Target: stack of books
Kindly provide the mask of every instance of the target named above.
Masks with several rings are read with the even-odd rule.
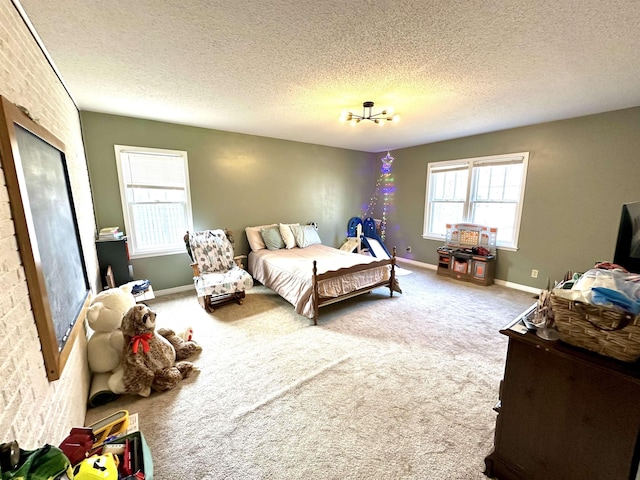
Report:
[[[99,230],[98,240],[116,240],[120,239],[124,237],[124,232],[119,231],[119,227],[106,227]]]

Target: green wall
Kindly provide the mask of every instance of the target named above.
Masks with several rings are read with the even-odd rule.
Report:
[[[549,280],[560,280],[567,270],[584,271],[598,261],[612,260],[622,203],[640,200],[640,107],[484,134],[392,151],[395,190],[387,215],[386,245],[397,247],[399,256],[434,265],[437,261],[436,249],[442,242],[422,238],[427,163],[431,162],[525,151],[530,152],[527,181],[518,251],[498,250],[496,279],[543,289]],[[236,253],[248,253],[244,227],[271,222],[318,221],[323,244],[338,246],[343,242],[348,219],[361,214],[373,195],[385,152],[375,154],[96,113],[82,112],[81,117],[98,226],[124,225],[120,204],[113,145],[118,144],[184,150],[188,152],[195,229],[226,227],[236,232]],[[184,254],[133,260],[136,278],[150,278],[156,290],[191,284],[188,256]],[[530,278],[532,268],[540,271],[537,279]],[[377,205],[376,218],[381,217],[381,205]]]
[[[496,278],[522,285],[545,288],[548,280],[561,280],[567,270],[582,271],[592,267],[596,261],[612,261],[622,203],[640,200],[640,107],[628,109],[485,134],[392,151],[394,158],[393,170],[396,187],[393,210],[388,216],[387,245],[397,245],[400,255],[430,264],[437,264],[436,248],[443,243],[422,238],[427,164],[431,162],[526,151],[530,152],[527,181],[518,251],[498,250]],[[531,269],[539,270],[538,279],[531,278]],[[412,246],[412,253],[406,253],[406,246]]]
[[[97,227],[118,225],[124,228],[114,151],[114,144],[182,150],[188,153],[194,229],[229,228],[235,232],[236,254],[247,254],[249,249],[244,232],[245,227],[267,223],[318,222],[320,236],[324,244],[339,247],[344,240],[349,218],[359,215],[373,193],[379,169],[372,154],[349,150],[254,136],[83,111],[81,118],[97,223]],[[192,284],[188,255],[184,254],[136,259],[132,261],[135,277],[151,279],[155,291]]]

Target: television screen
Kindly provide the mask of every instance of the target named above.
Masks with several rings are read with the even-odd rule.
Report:
[[[614,257],[614,263],[619,265],[634,273],[640,273],[640,202],[627,203],[623,205]]]

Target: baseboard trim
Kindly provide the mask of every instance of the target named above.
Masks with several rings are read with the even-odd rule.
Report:
[[[494,279],[494,283],[501,286],[534,294],[539,294],[542,289],[519,284],[498,279]],[[194,285],[186,285],[160,290],[154,290],[155,297],[188,291],[195,290]],[[438,266],[402,257],[396,257],[398,263],[413,265],[423,268],[436,271]]]
[[[411,264],[419,267],[433,270],[437,270],[437,266],[421,262],[414,260],[396,256],[396,261],[397,259],[398,263],[402,263]]]
[[[494,279],[494,283],[498,285],[504,286],[510,288],[534,294],[540,294],[541,290],[540,288],[533,287],[525,285],[518,284],[498,279]]]
[[[534,294],[540,294],[541,290],[540,288],[533,287],[526,285],[519,284],[511,282],[498,279],[494,279],[494,283],[498,285],[517,290],[523,291]],[[437,265],[434,265],[402,257],[396,257],[398,263],[405,263],[432,270],[437,270]]]
[[[167,295],[171,294],[184,292],[186,291],[195,290],[195,289],[194,285],[186,285],[182,286],[174,287],[170,288],[161,290],[154,290],[154,293],[156,297]]]

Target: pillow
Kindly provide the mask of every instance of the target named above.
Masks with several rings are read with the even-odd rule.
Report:
[[[274,227],[279,224],[268,224],[270,225],[265,225],[250,227],[246,227],[245,230],[248,242],[252,251],[256,251],[267,248],[261,234],[261,230],[264,228]]]
[[[261,235],[263,239],[265,245],[268,250],[277,250],[285,247],[285,243],[282,238],[278,226],[266,228],[261,229]]]
[[[310,225],[300,226],[292,225],[291,228],[297,244],[300,248],[304,248],[311,245],[321,243],[318,233],[314,226]]]
[[[279,231],[287,249],[290,249],[296,247],[296,243],[295,238],[292,231],[291,226],[299,226],[299,223],[291,224],[285,224],[279,223]]]

